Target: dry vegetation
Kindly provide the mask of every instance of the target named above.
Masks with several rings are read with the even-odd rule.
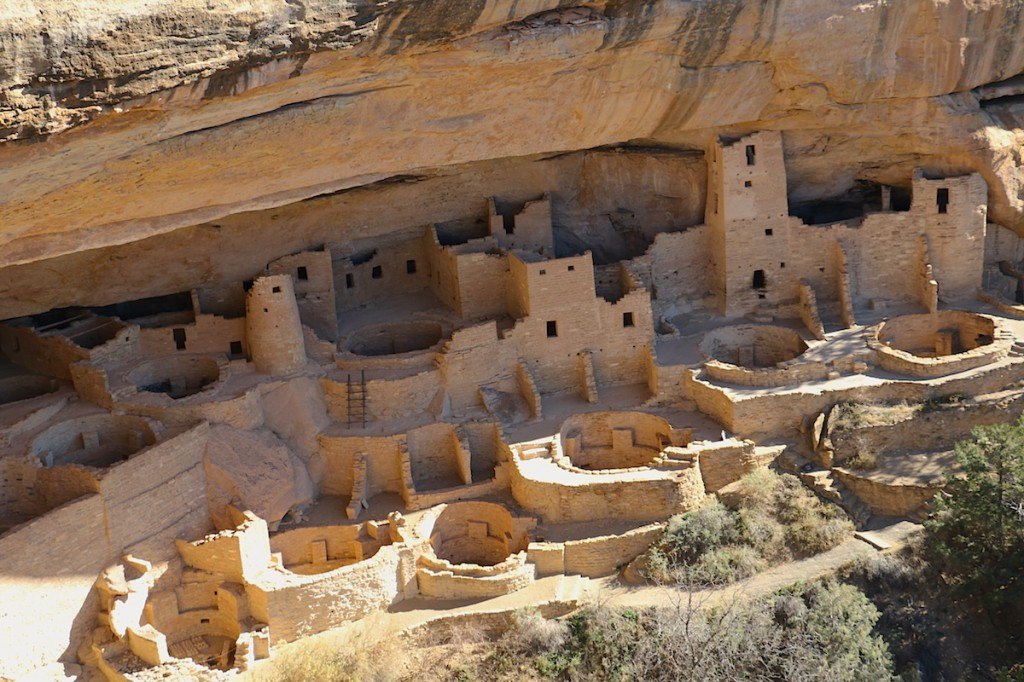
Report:
[[[905,402],[900,402],[892,404],[841,403],[835,406],[832,411],[829,418],[831,428],[836,429],[891,425],[911,418],[922,409],[922,404],[909,404]]]
[[[776,473],[766,469],[747,474],[724,497],[726,503],[716,500],[695,511],[671,518],[663,538],[638,561],[638,573],[653,581],[664,583],[705,584],[723,584],[746,578],[770,566],[821,552],[836,546],[852,534],[853,525],[838,507],[822,502],[792,475]]]
[[[374,647],[368,650],[326,651],[318,648],[301,649],[274,662],[273,674],[258,679],[278,681],[430,680],[510,682],[524,680],[650,680],[654,681],[763,679],[792,680],[891,680],[891,660],[884,642],[872,632],[879,613],[856,588],[832,582],[814,582],[749,602],[737,601],[707,609],[679,598],[682,593],[666,590],[666,607],[640,610],[589,606],[563,620],[546,620],[530,610],[519,612],[510,629],[496,639],[483,639],[473,627],[439,635],[439,642],[418,648]]]

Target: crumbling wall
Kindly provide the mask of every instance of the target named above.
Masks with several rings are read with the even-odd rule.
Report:
[[[302,323],[314,330],[319,337],[332,341],[337,340],[338,325],[334,276],[332,255],[325,249],[308,251],[283,257],[268,264],[267,269],[271,275],[290,274],[293,280],[296,298]]]

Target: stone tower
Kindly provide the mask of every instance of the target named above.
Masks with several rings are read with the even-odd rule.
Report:
[[[307,363],[302,328],[291,275],[275,275],[256,278],[247,296],[246,305],[246,317],[247,335],[251,357],[259,372],[274,375],[285,375],[301,368]]]
[[[801,222],[788,216],[787,186],[781,132],[763,131],[734,140],[716,139],[708,153],[708,189],[706,222],[711,229],[713,258],[714,262],[712,284],[721,313],[729,316],[748,312],[761,302],[774,303],[792,292],[781,284],[792,278],[783,269],[791,248],[789,237],[790,227]]]

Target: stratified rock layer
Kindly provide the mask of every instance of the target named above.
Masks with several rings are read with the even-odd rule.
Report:
[[[700,150],[715,134],[784,129],[792,201],[828,197],[864,179],[905,185],[914,165],[947,173],[977,169],[989,183],[991,218],[1009,227],[1024,230],[1020,166],[1020,104],[1000,82],[1024,71],[1024,14],[1020,0],[907,0],[903,2],[836,0],[610,1],[565,8],[550,0],[418,0],[353,3],[305,0],[161,0],[144,4],[44,0],[0,14],[0,137],[0,266],[135,241],[246,211],[257,211],[393,177],[442,173],[463,164],[627,143]],[[211,278],[200,272],[193,287]]]

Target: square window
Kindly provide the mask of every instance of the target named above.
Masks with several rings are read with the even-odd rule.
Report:
[[[571,272],[575,270],[575,266],[573,265],[569,265],[567,270]]]
[[[346,288],[354,288],[354,277],[352,273],[346,273],[345,278]]]
[[[412,274],[416,273],[417,269],[416,261],[414,259],[406,260],[406,268],[407,274]]]
[[[272,289],[272,293],[281,293],[281,287],[279,286],[274,286]]]
[[[382,279],[382,266],[373,266],[371,273],[371,277],[374,279]]]
[[[544,269],[540,269],[539,272],[540,275],[546,275],[546,270]]]
[[[546,321],[546,329],[547,337],[557,337],[557,321]]]
[[[785,262],[780,262],[780,268],[785,268],[786,265]]]
[[[301,266],[297,268],[297,279],[301,281],[308,281],[308,271],[305,266]]]
[[[745,181],[744,185],[747,189],[748,188],[752,187],[752,181],[748,181]]]
[[[623,315],[623,327],[634,327],[634,318],[632,312],[624,312]]]
[[[765,235],[768,236],[772,236],[773,234],[773,229],[771,228],[766,228],[764,231]]]
[[[231,341],[229,345],[230,349],[230,355],[233,357],[238,357],[242,356],[243,352],[242,343],[239,341]]]

